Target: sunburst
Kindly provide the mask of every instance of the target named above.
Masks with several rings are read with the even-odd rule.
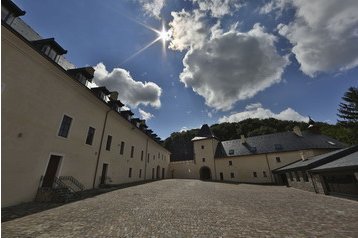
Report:
[[[145,50],[157,42],[161,40],[162,42],[162,47],[164,56],[166,53],[166,43],[172,39],[172,31],[170,30],[166,30],[164,22],[163,22],[161,30],[158,30],[143,23],[136,21],[134,21],[141,25],[150,30],[156,33],[158,37],[153,40],[153,41],[149,43],[139,50],[122,62],[123,63],[127,62]]]

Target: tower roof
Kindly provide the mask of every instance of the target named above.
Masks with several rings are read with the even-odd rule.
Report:
[[[217,140],[217,138],[213,133],[210,128],[207,124],[204,124],[201,128],[197,136],[192,139],[192,141],[205,139],[212,138],[216,138]]]

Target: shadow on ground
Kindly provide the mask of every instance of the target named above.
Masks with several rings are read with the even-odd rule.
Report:
[[[115,185],[106,185],[100,188],[86,190],[82,192],[77,198],[70,201],[61,203],[47,202],[30,202],[4,208],[1,209],[1,222],[11,221],[12,220],[33,214],[51,209],[73,202],[93,197],[116,190],[130,187],[153,182],[156,180],[151,180],[149,181],[143,181],[125,184]]]

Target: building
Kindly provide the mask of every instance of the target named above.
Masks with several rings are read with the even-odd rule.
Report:
[[[226,141],[221,141],[213,134],[208,125],[203,125],[199,132],[198,136],[192,139],[194,150],[194,160],[173,162],[170,163],[170,176],[173,178],[187,178],[233,182],[272,184],[272,183],[283,184],[287,183],[287,178],[283,175],[273,173],[274,170],[297,161],[346,147],[346,145],[340,142],[319,133],[317,129],[311,125],[307,131],[302,131],[296,126],[293,131],[250,137],[246,138],[242,134],[241,139]]]
[[[117,99],[118,93],[108,91],[105,87],[89,88],[87,83],[92,81],[94,71],[92,67],[75,68],[63,57],[67,51],[52,38],[42,39],[27,26],[15,19],[25,13],[12,2],[8,0],[2,2],[2,86],[2,207],[33,201],[37,194],[49,194],[54,192],[55,188],[64,187],[71,191],[95,188],[104,184],[121,184],[167,177],[170,152],[163,147],[159,138],[148,129],[144,121],[133,117],[133,112],[120,109],[124,105]]]
[[[285,174],[288,179],[288,184],[286,185],[293,187],[317,193],[328,194],[352,197],[358,199],[358,146],[352,146],[347,148],[341,149],[334,151],[298,161],[278,169],[273,172],[276,174],[281,175]]]

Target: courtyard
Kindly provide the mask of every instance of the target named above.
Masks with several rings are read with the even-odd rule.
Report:
[[[257,185],[220,183],[195,180],[162,180],[117,190],[10,221],[2,223],[2,237],[9,237],[271,237],[310,237],[314,236],[327,237],[358,237],[358,202],[349,200],[317,194],[286,187]]]

